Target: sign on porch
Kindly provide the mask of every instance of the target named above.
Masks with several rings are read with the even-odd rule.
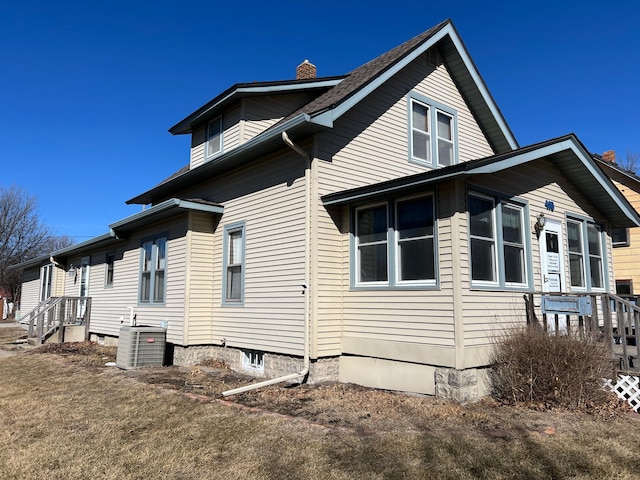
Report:
[[[541,308],[543,314],[576,314],[588,316],[592,314],[591,297],[586,296],[564,295],[546,295],[542,297]]]

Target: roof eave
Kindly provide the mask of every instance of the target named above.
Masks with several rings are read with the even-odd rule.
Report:
[[[174,135],[187,134],[192,132],[193,126],[202,123],[206,118],[211,116],[226,105],[239,99],[250,96],[281,94],[304,91],[308,91],[326,88],[330,88],[341,82],[344,76],[338,77],[331,77],[316,79],[312,79],[308,81],[294,81],[283,83],[276,82],[257,84],[241,84],[235,85],[212,100],[199,109],[189,115],[169,129],[169,132]]]
[[[462,65],[451,70],[454,80],[466,98],[471,99],[471,107],[476,109],[476,118],[487,135],[496,153],[501,153],[519,148],[519,146],[505,119],[494,100],[461,39],[451,21],[447,21],[432,35],[380,74],[344,100],[330,109],[311,114],[314,120],[322,123],[331,124],[380,86],[433,46],[446,47],[449,41],[452,48],[444,48],[445,61]]]
[[[244,164],[260,156],[266,155],[285,147],[281,134],[286,131],[293,141],[299,140],[302,136],[314,133],[327,128],[327,126],[315,121],[305,114],[301,114],[286,122],[276,125],[257,136],[233,149],[195,168],[189,170],[133,198],[126,201],[127,204],[150,204],[156,199],[166,198],[181,188],[189,187],[201,182],[212,175]]]
[[[486,174],[495,174],[501,171],[536,160],[549,158],[582,192],[595,192],[586,195],[598,210],[606,216],[613,226],[640,226],[640,216],[606,175],[595,164],[588,152],[574,135],[569,135],[507,153],[473,161],[377,184],[330,194],[321,197],[324,206],[341,205],[362,202],[412,189],[416,189],[459,177]],[[569,167],[573,168],[574,175],[566,175]]]

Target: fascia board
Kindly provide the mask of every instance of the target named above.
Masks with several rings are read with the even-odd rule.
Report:
[[[440,30],[416,49],[409,53],[398,62],[366,85],[346,100],[330,110],[317,115],[326,123],[333,122],[336,120],[366,97],[381,85],[391,78],[399,71],[448,34],[453,33],[449,24]],[[316,121],[316,116],[313,116],[313,121]]]
[[[291,85],[279,85],[247,87],[240,87],[234,90],[210,106],[205,110],[193,118],[187,117],[168,130],[175,134],[180,134],[185,127],[189,127],[207,115],[212,111],[218,108],[234,97],[243,94],[261,94],[265,95],[293,91],[332,87],[340,83],[344,79],[337,79],[318,82],[311,84],[308,83]],[[179,131],[174,133],[177,129]]]
[[[491,96],[486,86],[469,55],[460,38],[450,24],[443,29],[450,35],[450,38],[481,94],[492,115],[500,127],[511,148],[515,150],[519,147],[517,142],[513,136],[505,120]]]
[[[163,213],[172,210],[189,210],[221,215],[224,211],[224,207],[217,205],[209,205],[187,200],[183,200],[175,198],[171,198],[152,207],[113,223],[109,225],[110,231],[113,235],[118,236],[118,232],[124,230],[127,226],[131,226],[142,223],[144,224],[152,222],[154,218]]]
[[[313,117],[312,121],[328,126],[332,126],[334,121],[345,113],[414,60],[445,37],[449,36],[489,109],[509,143],[512,149],[517,149],[518,145],[503,117],[480,76],[457,33],[451,24],[447,24],[430,38],[381,75],[368,84],[347,100],[329,111],[323,112]]]

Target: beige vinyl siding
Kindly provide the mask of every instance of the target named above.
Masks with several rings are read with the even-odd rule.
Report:
[[[191,212],[189,216],[189,229],[187,233],[187,251],[189,255],[186,272],[185,293],[184,345],[201,344],[213,344],[212,320],[213,316],[213,295],[215,275],[214,268],[214,218],[210,215],[201,213]]]
[[[333,209],[329,212],[320,206],[317,213],[317,248],[320,261],[317,270],[317,346],[319,356],[340,354],[342,336],[397,341],[415,342],[448,347],[454,347],[452,294],[454,284],[450,219],[442,211],[439,226],[440,290],[424,290],[349,291],[349,226],[344,224],[349,212]],[[329,193],[425,171],[426,167],[409,162],[408,125],[408,93],[413,91],[456,110],[457,116],[459,161],[490,156],[493,152],[444,66],[433,69],[421,57],[338,120],[331,131],[317,135],[317,159],[318,197]],[[447,204],[447,200],[437,202],[441,210]],[[428,314],[425,314],[425,298],[428,298]],[[339,229],[340,222],[345,233],[341,235]],[[336,288],[341,285],[342,293]]]
[[[323,162],[319,171],[320,195],[425,171],[429,168],[409,162],[408,103],[407,96],[408,92],[416,92],[457,111],[459,161],[464,161],[489,156],[493,152],[444,66],[432,70],[421,57],[370,95],[357,106],[337,121],[333,130],[318,135],[319,147],[318,156]]]
[[[533,278],[535,291],[542,291],[539,242],[532,227],[537,215],[543,211],[547,218],[562,222],[562,232],[565,257],[565,278],[563,282],[565,291],[570,291],[569,272],[565,214],[575,214],[602,220],[599,214],[592,206],[559,171],[549,161],[541,161],[534,164],[510,169],[501,174],[488,177],[477,176],[469,180],[469,190],[476,186],[527,200],[529,204],[529,219],[531,255],[533,260]],[[464,314],[464,347],[488,346],[495,335],[499,334],[508,326],[525,321],[525,307],[522,292],[501,292],[473,289],[470,283],[469,258],[469,243],[462,241],[461,246],[462,269],[460,279],[464,294],[463,310]],[[458,225],[461,239],[468,238],[467,218],[465,214]],[[611,283],[612,276],[611,255],[607,253],[608,271],[604,273]],[[545,210],[545,201],[550,199],[554,202],[555,208],[553,212]],[[610,239],[607,239],[606,251],[610,252]]]
[[[40,290],[40,267],[35,267],[33,268],[25,269],[23,273],[20,300],[20,312],[22,319],[39,304]]]
[[[378,341],[381,349],[390,344],[405,344],[408,348],[399,350],[399,355],[417,346],[414,351],[419,357],[402,360],[420,361],[424,355],[425,349],[436,347],[453,349],[455,345],[454,324],[454,278],[452,259],[452,239],[450,217],[453,213],[451,206],[452,191],[443,187],[436,196],[438,219],[437,227],[439,259],[437,266],[440,282],[439,288],[426,288],[411,289],[399,287],[378,289],[350,289],[349,264],[350,247],[348,238],[349,226],[343,223],[344,239],[342,253],[345,265],[342,284],[344,297],[343,344],[347,345],[355,339],[371,341],[374,346]],[[347,219],[347,212],[343,210],[343,217]]]
[[[241,142],[240,132],[241,130],[241,110],[239,106],[235,107],[222,113],[223,130],[222,135],[222,142],[223,152],[226,152],[238,146]],[[190,168],[193,169],[205,162],[205,146],[207,125],[208,121],[194,130],[192,134],[190,157]]]
[[[113,286],[105,288],[105,250],[97,252],[92,256],[89,292],[92,299],[91,333],[117,336],[122,323],[129,325],[130,306],[134,308],[138,325],[160,326],[161,322],[168,322],[167,341],[181,345],[183,341],[184,298],[186,258],[186,228],[187,216],[183,215],[171,220],[137,232],[127,241],[117,245],[114,250],[116,255]],[[165,273],[166,287],[166,303],[157,305],[146,305],[138,303],[140,267],[140,246],[142,241],[149,238],[155,238],[165,234],[167,238],[167,264]],[[73,290],[77,296],[78,285],[74,285]]]
[[[245,99],[223,112],[223,151],[226,152],[253,138],[263,132],[276,123],[314,98],[315,93],[294,93],[296,94],[268,95]],[[193,130],[190,159],[190,168],[194,168],[205,162],[205,147],[206,127],[206,123]]]
[[[284,157],[254,164],[250,169],[221,178],[209,185],[208,191],[215,193],[214,200],[224,204],[225,212],[216,229],[213,240],[214,250],[213,312],[212,323],[214,345],[224,341],[226,345],[301,356],[304,350],[304,298],[301,285],[305,282],[304,263],[304,161],[293,152]],[[244,305],[223,305],[222,293],[224,227],[239,222],[245,222]],[[204,196],[207,192],[194,192]]]
[[[243,141],[248,141],[263,132],[276,123],[285,117],[313,99],[315,95],[308,93],[297,93],[299,94],[276,95],[272,95],[243,99],[244,111],[244,136]]]

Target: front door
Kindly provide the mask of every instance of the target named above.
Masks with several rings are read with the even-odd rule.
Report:
[[[542,284],[542,291],[551,293],[565,291],[565,272],[562,233],[562,223],[556,220],[548,219],[540,236],[540,253]],[[566,329],[567,320],[565,315],[557,315],[558,329],[562,331]],[[547,318],[549,331],[555,331],[556,327],[556,316],[554,315],[549,318]]]
[[[80,274],[79,295],[80,297],[87,297],[89,294],[89,279],[90,257],[83,257],[81,260]],[[80,319],[83,319],[86,309],[86,298],[81,298],[79,308],[79,315]]]

